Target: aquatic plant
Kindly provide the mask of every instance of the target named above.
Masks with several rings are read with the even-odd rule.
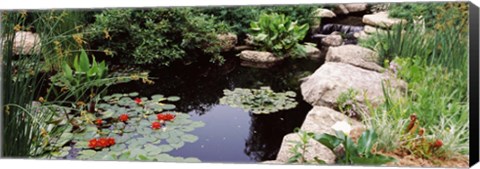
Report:
[[[203,122],[190,120],[189,114],[171,111],[175,108],[174,104],[168,103],[177,101],[181,98],[175,96],[165,97],[162,95],[154,95],[150,98],[142,97],[138,97],[138,93],[120,94],[116,93],[102,98],[98,104],[94,114],[83,110],[79,113],[71,112],[66,114],[66,116],[57,116],[57,120],[52,122],[51,125],[59,125],[67,127],[67,128],[60,138],[53,138],[47,141],[43,148],[49,152],[43,157],[53,156],[53,158],[72,158],[90,160],[137,160],[160,161],[193,162],[199,162],[198,158],[191,158],[173,157],[167,154],[170,151],[181,148],[187,143],[192,143],[198,140],[197,136],[187,133],[205,125]],[[105,122],[99,125],[91,122],[94,119],[100,119]],[[142,104],[138,104],[140,99]]]
[[[298,43],[303,40],[309,28],[308,24],[301,25],[297,25],[297,21],[292,21],[289,17],[282,14],[273,13],[271,14],[264,14],[266,13],[260,15],[259,20],[250,24],[251,28],[250,29],[253,36],[253,42],[260,50],[265,51],[271,52],[276,55],[274,56],[281,57],[289,56],[294,57],[301,57],[305,56],[306,50],[304,45]]]
[[[292,91],[289,91],[282,93],[275,92],[268,87],[262,87],[259,89],[252,89],[236,88],[232,91],[227,89],[223,91],[225,96],[220,99],[220,104],[224,104],[229,105],[233,107],[238,107],[243,109],[247,111],[250,111],[256,114],[267,114],[277,112],[281,110],[286,110],[291,109],[296,107],[298,103],[295,101],[296,93]]]

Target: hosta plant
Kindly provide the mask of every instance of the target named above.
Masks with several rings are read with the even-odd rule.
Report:
[[[288,17],[282,14],[273,13],[271,14],[264,14],[266,13],[260,15],[259,20],[250,24],[250,28],[253,39],[254,45],[258,47],[260,50],[274,53],[278,57],[292,56],[293,57],[300,57],[305,56],[306,51],[305,46],[299,43],[299,42],[303,40],[309,28],[308,24],[298,25],[296,21],[293,21]]]
[[[229,105],[233,107],[238,107],[243,109],[247,111],[250,111],[256,114],[267,114],[277,112],[281,110],[286,110],[291,109],[296,107],[298,103],[295,101],[296,93],[292,91],[288,91],[283,93],[274,92],[270,87],[262,87],[259,89],[251,89],[237,88],[232,91],[230,90],[224,90],[224,94],[225,96],[220,99],[220,104],[224,104]]]

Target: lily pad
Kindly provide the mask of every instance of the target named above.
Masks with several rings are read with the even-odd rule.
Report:
[[[236,107],[241,108],[247,111],[250,111],[256,114],[267,114],[277,112],[281,110],[285,110],[294,108],[298,104],[294,98],[296,97],[296,93],[292,91],[288,91],[283,93],[275,92],[268,87],[262,87],[259,89],[251,89],[237,88],[232,91],[230,90],[224,90],[224,96],[219,100],[220,104],[228,105],[232,107]]]
[[[180,97],[176,96],[171,96],[166,99],[169,101],[176,101],[180,100]]]

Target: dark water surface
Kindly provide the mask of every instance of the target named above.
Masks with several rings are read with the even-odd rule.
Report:
[[[141,96],[148,97],[157,94],[181,96],[181,100],[176,102],[177,110],[192,115],[192,119],[205,122],[206,126],[195,130],[191,133],[198,136],[199,140],[194,143],[188,143],[183,147],[168,153],[174,156],[191,157],[196,157],[205,162],[224,162],[249,163],[275,159],[278,152],[284,135],[292,132],[296,127],[300,127],[311,106],[303,101],[299,88],[300,84],[299,79],[312,73],[320,66],[321,62],[304,59],[300,60],[288,60],[280,64],[268,69],[245,67],[240,65],[240,60],[232,56],[221,66],[215,66],[207,63],[184,66],[174,66],[160,69],[152,68],[147,68],[150,72],[150,77],[154,78],[155,84],[149,85],[138,82],[133,82],[114,86],[110,88],[109,93],[118,93],[139,92]],[[223,89],[246,88],[258,88],[262,86],[270,86],[276,93],[291,90],[297,93],[296,99],[299,103],[296,108],[265,115],[256,115],[241,109],[219,104],[219,100],[223,95]]]

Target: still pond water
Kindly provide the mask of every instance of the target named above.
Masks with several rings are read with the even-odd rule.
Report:
[[[194,64],[187,66],[173,66],[161,69],[147,68],[150,72],[150,76],[156,83],[152,85],[144,84],[140,82],[132,82],[111,87],[108,93],[122,93],[137,92],[142,96],[148,97],[155,94],[162,94],[168,96],[180,96],[181,100],[176,103],[176,111],[184,112],[192,115],[192,120],[204,121],[207,125],[190,133],[198,136],[199,140],[194,143],[188,143],[183,147],[168,154],[175,156],[190,157],[197,157],[203,162],[222,162],[249,163],[276,159],[283,137],[287,134],[292,132],[296,127],[300,127],[307,113],[312,107],[303,100],[299,89],[300,83],[299,79],[312,73],[320,66],[322,62],[303,59],[289,60],[268,69],[256,68],[241,66],[241,61],[235,57],[231,57],[221,66],[215,66],[208,64]],[[219,104],[219,100],[223,95],[223,89],[246,88],[258,88],[262,86],[270,86],[275,92],[294,91],[298,94],[296,98],[299,103],[296,108],[265,115],[256,115],[241,109]]]

